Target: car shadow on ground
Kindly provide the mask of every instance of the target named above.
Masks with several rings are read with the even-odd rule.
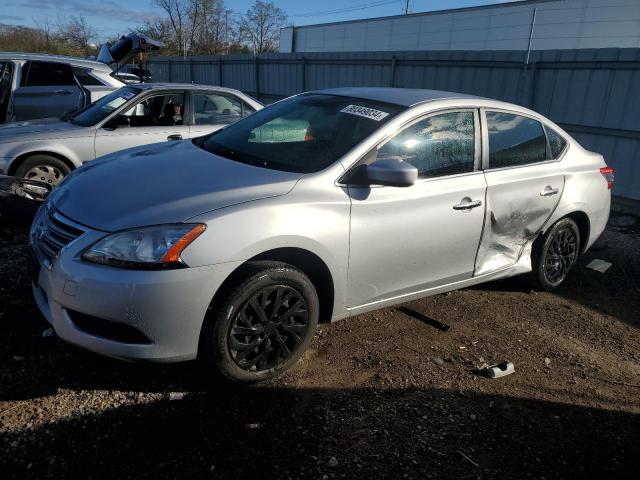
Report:
[[[348,389],[338,390],[274,388],[270,387],[232,388],[222,385],[213,392],[188,395],[174,402],[166,398],[136,405],[135,400],[98,413],[70,412],[66,419],[16,431],[0,433],[0,470],[5,478],[330,478],[613,478],[632,478],[640,466],[640,415],[472,392],[431,389]]]

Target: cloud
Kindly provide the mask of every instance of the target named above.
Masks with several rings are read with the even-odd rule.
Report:
[[[3,22],[4,20],[11,21],[24,21],[25,19],[25,18],[21,16],[9,15],[3,15],[2,18]]]
[[[8,5],[13,6],[38,10],[50,10],[63,11],[79,15],[102,17],[123,21],[127,21],[141,23],[147,20],[158,16],[158,12],[151,10],[144,10],[127,8],[118,2],[111,0],[102,0],[96,3],[76,0],[26,0],[22,1],[14,1]]]

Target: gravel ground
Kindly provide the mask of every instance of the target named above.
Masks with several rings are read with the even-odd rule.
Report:
[[[48,327],[32,302],[25,266],[25,235],[16,229],[0,228],[0,465],[3,478],[338,478],[637,478],[640,459],[640,225],[631,217],[613,217],[607,232],[581,260],[558,293],[535,293],[519,278],[437,296],[320,327],[309,351],[292,371],[275,381],[249,388],[234,387],[207,376],[194,362],[168,366],[124,363],[85,352],[43,333]],[[514,361],[516,373],[496,381],[474,375],[473,368],[505,360]],[[595,257],[614,264],[604,275],[584,268]],[[451,325],[447,333],[431,326],[425,316]]]

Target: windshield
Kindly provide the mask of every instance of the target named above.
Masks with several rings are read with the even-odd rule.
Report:
[[[304,94],[275,104],[253,114],[242,120],[208,136],[195,139],[193,143],[210,152],[240,162],[273,169],[302,173],[316,172],[330,165],[371,134],[402,110],[401,106],[355,98],[322,94]]]
[[[137,95],[142,91],[133,87],[124,87],[109,94],[90,104],[73,114],[69,118],[72,123],[87,127],[94,125],[103,120],[114,111],[126,103]]]

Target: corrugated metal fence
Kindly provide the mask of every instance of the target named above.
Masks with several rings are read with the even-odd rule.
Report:
[[[304,91],[343,86],[384,86],[439,89],[479,95],[524,105],[550,118],[571,133],[586,148],[603,153],[608,163],[616,168],[617,176],[614,193],[621,197],[640,200],[640,49],[595,49],[587,50],[531,51],[529,65],[525,65],[526,51],[463,51],[316,53],[265,54],[255,57],[250,55],[177,57],[155,57],[149,64],[155,81],[198,83],[232,87],[269,102]]]

